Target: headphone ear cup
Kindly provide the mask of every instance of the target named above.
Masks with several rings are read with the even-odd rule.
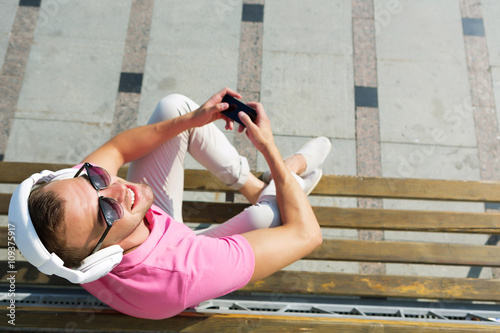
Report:
[[[86,283],[94,281],[106,275],[115,267],[121,262],[123,255],[123,249],[118,245],[112,245],[96,252],[83,260],[82,265],[76,269],[81,272],[85,274],[85,279],[80,283]]]

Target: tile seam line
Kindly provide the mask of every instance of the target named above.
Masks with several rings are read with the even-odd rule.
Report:
[[[458,145],[447,145],[431,143],[423,143],[403,142],[390,141],[386,140],[381,140],[380,142],[385,144],[404,145],[409,145],[419,147],[425,146],[426,147],[433,147],[454,148],[472,148],[476,149],[477,147],[476,145],[472,146]]]

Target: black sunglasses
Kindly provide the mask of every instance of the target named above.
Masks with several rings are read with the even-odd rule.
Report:
[[[97,244],[91,252],[90,255],[98,251],[114,222],[122,218],[124,214],[123,208],[117,200],[107,197],[99,196],[99,191],[107,188],[110,184],[111,178],[108,172],[104,169],[100,167],[91,165],[90,163],[84,163],[75,175],[74,178],[78,177],[84,169],[91,184],[97,192],[100,212],[104,219],[107,225],[107,227]]]

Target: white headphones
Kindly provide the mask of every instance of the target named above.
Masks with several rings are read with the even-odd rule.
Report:
[[[43,273],[49,275],[53,274],[64,278],[73,283],[80,284],[91,282],[96,280],[106,275],[121,262],[123,255],[123,249],[118,245],[113,245],[100,250],[84,259],[82,265],[75,269],[68,268],[64,266],[64,262],[54,253],[49,253],[39,238],[34,227],[29,214],[28,204],[28,200],[32,187],[36,184],[43,182],[49,182],[55,180],[72,178],[76,172],[74,168],[60,170],[56,172],[45,170],[40,173],[34,174],[19,185],[13,194],[10,202],[8,214],[8,222],[15,225],[16,245],[26,259]]]

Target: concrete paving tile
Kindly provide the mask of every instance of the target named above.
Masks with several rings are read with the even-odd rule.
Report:
[[[487,180],[496,181],[500,180],[500,144],[498,136],[498,115],[495,108],[487,107],[476,107],[474,108],[477,138],[478,142],[478,152],[480,164],[481,178],[483,180]]]
[[[379,119],[378,112],[380,111],[376,108],[372,108],[356,107],[356,132],[357,154],[357,174],[361,176],[368,176],[377,177],[381,175],[380,146]]]
[[[323,170],[325,174],[350,175],[356,175],[356,149],[354,140],[348,140],[330,139],[333,148],[323,164]],[[283,158],[293,155],[299,148],[312,139],[312,137],[307,137],[285,136],[275,135],[274,140]],[[269,170],[263,156],[259,154],[257,166],[257,170],[262,171]]]
[[[324,54],[277,52],[263,51],[263,58],[261,92],[261,100],[273,124],[274,133],[279,135],[317,136],[322,135],[335,138],[354,139],[355,133],[354,108],[354,91],[352,61],[352,57],[347,57]]]
[[[85,39],[102,39],[112,41],[124,41],[126,37],[132,0],[121,1],[117,2],[112,0],[88,0],[86,1],[42,1],[39,12],[39,16],[35,33],[36,36],[46,36]]]
[[[339,0],[312,0],[308,1],[294,0],[280,0],[266,2],[264,20],[264,50],[269,51],[299,52],[329,54],[352,55],[352,33],[351,2]]]
[[[14,0],[0,0],[0,11],[2,18],[0,21],[0,69],[2,68],[4,59],[6,52],[12,27],[17,10],[18,6],[18,1]]]
[[[22,83],[21,77],[15,76],[0,75],[0,155],[0,159],[1,161],[7,147],[12,123],[15,113],[19,91]]]
[[[133,1],[131,7],[126,42],[122,66],[122,72],[144,73],[145,60],[147,55],[147,49],[149,42],[149,37],[152,15],[154,4],[154,0],[148,0],[144,1]]]
[[[446,146],[401,144],[387,143],[383,142],[381,147],[382,177],[409,178],[446,179],[469,180],[480,180],[480,173],[477,148],[450,147]]]
[[[110,135],[110,125],[102,123],[74,122],[15,118],[13,124],[5,158],[6,161],[61,163],[72,163],[77,164],[86,156],[109,139]]]
[[[322,167],[324,174],[351,175],[356,175],[356,149],[354,140],[348,140],[330,139],[332,143],[332,149],[330,153],[327,157]],[[294,153],[307,142],[312,138],[308,137],[285,136],[275,135],[274,139],[281,155],[284,159]],[[353,198],[336,197],[332,198],[310,195],[309,200],[313,206],[357,207],[357,200]],[[257,171],[263,171],[269,170],[267,164],[263,156],[259,153],[257,157]]]
[[[175,52],[164,54],[148,54],[141,93],[141,100],[139,108],[138,124],[145,124],[159,101],[168,94],[177,93],[184,94],[200,105],[213,95],[226,86],[236,89],[237,81],[238,61],[239,49],[235,48],[230,50],[222,49],[201,49],[196,52],[185,49],[180,49]]]
[[[493,107],[495,106],[493,86],[492,78],[490,70],[469,70],[469,82],[471,89],[472,101],[472,105],[476,107]]]
[[[242,5],[241,1],[224,0],[196,2],[190,1],[177,0],[167,2],[155,1],[148,50],[148,54],[156,54],[188,49],[192,52],[203,53],[209,49],[238,49],[239,45]],[[203,13],[202,18],[199,13]]]
[[[500,37],[498,33],[500,30],[500,21],[497,19],[500,15],[500,2],[493,0],[482,0],[483,14],[483,22],[487,41],[490,61],[491,65],[496,66],[500,66]]]
[[[481,18],[483,17],[482,12],[481,0],[460,0],[460,3],[462,12],[462,16],[468,18]]]
[[[419,60],[441,62],[458,62],[463,63],[465,60],[461,12],[459,2],[454,0],[444,0],[440,1],[428,0],[417,1],[405,0],[398,1],[388,0],[375,0],[375,23],[377,30],[377,59],[392,59]]]
[[[380,116],[381,141],[433,144],[457,146],[476,146],[472,108],[466,63],[406,62],[387,60],[378,60],[378,76],[379,80],[378,97]]]
[[[490,67],[488,52],[487,42],[485,38],[481,37],[473,36],[464,36],[465,46],[466,49],[467,63],[469,70],[488,70]]]
[[[252,94],[257,95],[258,98],[252,100],[260,100],[261,82],[262,41],[263,27],[262,23],[252,22],[242,22],[241,31],[241,36],[239,56],[239,71],[238,92],[245,94]]]
[[[377,87],[377,67],[375,37],[375,25],[373,19],[357,18],[353,18],[353,32],[354,54],[354,72],[355,86],[372,87]]]
[[[120,72],[123,46],[123,42],[116,42],[101,40],[81,40],[46,37],[37,37],[37,43],[32,46],[19,99],[17,117],[76,121],[99,122],[112,122]]]
[[[19,1],[15,0],[0,0],[0,11],[2,14],[2,19],[0,22],[0,33],[7,34],[11,32],[12,27],[17,10]]]
[[[123,93],[119,92],[116,99],[114,118],[113,123],[113,128],[111,132],[111,136],[116,135],[128,129],[136,127],[137,120],[137,116],[136,111],[138,107],[140,99],[140,95],[133,93]]]
[[[373,19],[374,17],[374,7],[373,0],[353,0],[352,3],[352,16],[355,18],[364,18]]]
[[[36,20],[38,16],[38,8],[22,6],[17,10],[9,39],[8,48],[3,61],[2,74],[13,76],[22,76],[27,62],[30,48],[33,41],[34,32],[36,27]]]

